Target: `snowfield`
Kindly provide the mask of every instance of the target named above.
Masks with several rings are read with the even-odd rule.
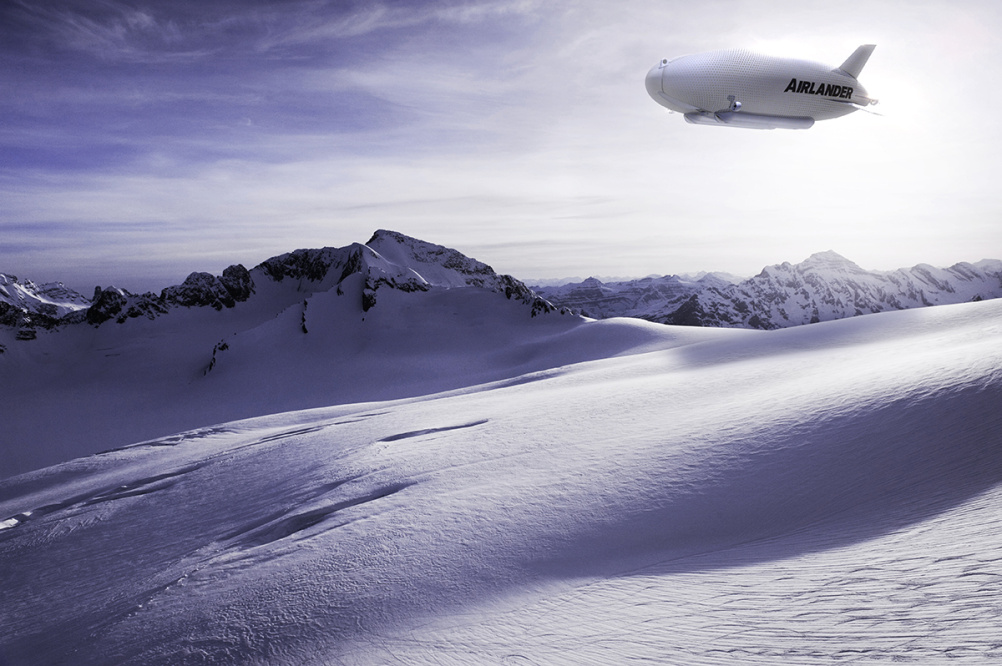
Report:
[[[0,664],[130,664],[362,664],[857,663],[877,661],[988,663],[1002,659],[1002,300],[887,313],[774,331],[650,328],[623,322],[563,321],[545,335],[504,328],[480,347],[463,347],[446,334],[418,336],[418,348],[390,354],[389,341],[369,340],[380,352],[372,383],[417,382],[432,364],[496,382],[464,387],[411,384],[447,392],[297,411],[211,426],[86,457],[0,481]],[[300,311],[233,339],[231,359],[262,352],[276,327],[300,325]],[[224,355],[208,377],[232,387],[254,380]],[[301,385],[315,388],[325,370],[299,367]],[[306,350],[279,351],[274,364],[288,364]],[[295,390],[289,374],[278,373],[283,383],[273,395]],[[306,313],[338,314],[311,302]],[[361,365],[347,375],[365,381]]]
[[[591,322],[577,316],[552,313],[531,317],[526,305],[507,300],[503,295],[472,287],[412,293],[383,289],[378,306],[364,313],[358,300],[329,290],[311,294],[284,293],[272,284],[262,283],[254,306],[223,310],[181,308],[162,318],[40,332],[37,339],[26,342],[13,341],[15,330],[0,328],[0,340],[10,339],[0,365],[7,395],[0,407],[0,478],[81,456],[188,429],[265,414],[353,402],[411,397],[519,376],[531,372],[613,355],[643,352],[728,333],[717,329],[672,328],[628,318]]]
[[[725,333],[666,327],[627,318],[596,323],[555,309],[516,280],[454,250],[381,229],[365,245],[297,251],[274,257],[249,271],[240,266],[231,267],[230,285],[239,287],[226,305],[218,299],[224,284],[208,273],[192,273],[184,284],[164,289],[165,298],[149,294],[134,296],[110,286],[96,304],[71,321],[26,330],[0,324],[0,374],[5,394],[0,406],[0,479],[112,448],[227,421],[308,408],[419,396],[518,376],[573,363],[664,348]],[[33,312],[22,312],[20,319],[32,319]]]

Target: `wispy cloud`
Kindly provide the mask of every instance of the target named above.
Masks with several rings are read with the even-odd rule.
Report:
[[[315,0],[295,0],[281,3],[259,0],[204,3],[191,0],[155,0],[139,3],[116,0],[56,0],[42,4],[17,0],[4,11],[5,19],[51,45],[111,62],[170,62],[234,54],[305,58],[344,56],[343,43],[364,44],[364,40],[394,34],[399,42],[409,41],[408,31],[424,33],[435,28],[472,28],[520,19],[535,21],[543,4],[533,0],[484,0],[477,2],[434,0],[422,2],[369,2],[361,3]]]
[[[218,49],[196,44],[203,41],[196,24],[186,25],[171,17],[166,17],[154,7],[141,9],[124,3],[100,2],[65,2],[37,3],[19,2],[7,10],[7,16],[30,28],[40,40],[44,40],[58,48],[81,53],[107,61],[149,62],[196,59],[210,55]]]
[[[888,3],[792,3],[765,14],[756,3],[711,1],[689,5],[641,0],[619,3],[516,0],[336,2],[54,0],[46,3],[8,3],[0,7],[0,88],[13,92],[0,98],[0,271],[51,241],[49,254],[32,253],[34,264],[71,262],[54,224],[75,229],[73,263],[132,242],[137,264],[170,251],[172,263],[207,260],[237,236],[249,263],[292,247],[361,241],[377,227],[389,227],[469,250],[499,268],[544,277],[556,272],[620,274],[716,269],[749,272],[770,261],[801,258],[820,249],[835,249],[869,268],[893,268],[914,261],[972,259],[967,253],[1002,254],[994,193],[994,149],[1002,129],[960,121],[941,104],[978,87],[989,109],[1002,93],[982,86],[985,76],[1002,70],[1002,45],[977,26],[993,24],[1001,10],[971,1],[948,6],[926,1],[904,16]],[[864,77],[888,114],[820,123],[808,132],[745,132],[688,126],[651,103],[642,85],[644,72],[660,57],[723,47],[780,44],[806,56],[839,61],[860,42],[879,42]],[[968,55],[915,43],[915,34],[944,45],[965,34],[975,39],[979,66]],[[802,25],[825,25],[821,36]]]

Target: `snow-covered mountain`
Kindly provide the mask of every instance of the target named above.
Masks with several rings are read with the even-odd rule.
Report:
[[[291,281],[312,293],[279,317],[239,329],[208,376],[187,367],[175,389],[216,386],[199,394],[205,401],[277,400],[290,389],[287,364],[306,357],[289,376],[322,395],[351,356],[325,356],[325,348],[353,345],[379,383],[403,382],[413,354],[435,353],[434,369],[482,377],[538,367],[538,355],[593,359],[442,394],[278,414],[178,433],[0,481],[0,664],[26,664],[664,664],[998,663],[1002,657],[1002,300],[893,312],[772,331],[657,326],[634,320],[585,321],[552,313],[529,317],[530,307],[476,287],[408,292],[378,287],[375,308],[361,309],[362,274],[340,281],[347,297],[314,289],[328,277],[317,273],[274,281],[255,278],[255,299],[282,300]],[[204,327],[206,309],[237,330],[245,303],[215,312],[211,308],[80,328],[93,336],[78,341],[84,373],[95,373],[139,363],[152,349],[123,334],[139,329],[169,348],[185,327],[152,328],[170,321]],[[100,416],[128,421],[149,418],[179,396],[162,394],[140,411],[134,403]],[[63,397],[35,415],[41,420],[80,418]],[[331,326],[347,319],[358,323],[349,339],[338,338]],[[637,351],[640,338],[660,349],[614,358],[614,349]],[[239,367],[266,360],[267,371],[240,375]],[[69,440],[96,424],[78,423],[61,434]],[[58,337],[43,331],[20,351]],[[248,383],[278,383],[270,397]],[[475,355],[464,350],[487,334]],[[138,374],[129,386],[149,391]],[[647,338],[654,329],[675,337]],[[366,377],[349,368],[350,382]],[[433,316],[442,326],[421,328]]]
[[[357,273],[361,275],[360,294],[363,311],[375,305],[377,289],[384,287],[405,291],[426,291],[432,287],[476,287],[503,294],[530,306],[533,315],[555,309],[522,283],[508,275],[499,275],[489,266],[450,249],[386,230],[378,230],[366,244],[357,243],[342,248],[304,249],[271,258],[250,271],[240,265],[229,266],[219,277],[203,272],[191,273],[182,284],[165,288],[159,295],[151,293],[135,294],[116,287],[96,288],[93,298],[89,299],[57,283],[41,285],[0,274],[0,324],[30,330],[83,323],[100,324],[113,319],[120,324],[131,318],[154,319],[178,307],[209,307],[220,310],[248,300],[255,292],[256,280],[269,279],[281,283],[286,277],[296,282],[298,291],[316,292],[337,289],[343,292],[341,284]]]
[[[37,325],[47,327],[71,313],[86,309],[92,303],[89,299],[58,282],[38,285],[29,280],[21,281],[15,276],[11,276],[0,273],[0,326],[8,326],[29,329]]]
[[[668,324],[774,329],[887,311],[1002,297],[1002,260],[984,260],[975,264],[961,263],[945,269],[922,264],[889,272],[866,271],[833,251],[816,253],[799,264],[783,263],[767,267],[755,277],[736,282],[728,276],[710,273],[697,281],[671,276],[605,284],[594,279],[553,288],[537,287],[538,293],[552,302],[593,317],[631,316]]]
[[[0,327],[0,366],[5,394],[0,406],[0,478],[146,438],[235,419],[304,408],[423,395],[634,350],[677,339],[679,335],[644,321],[610,321],[603,327],[585,326],[581,317],[556,309],[518,281],[456,251],[388,231],[379,231],[365,244],[293,252],[273,258],[250,270],[234,265],[218,277],[199,272],[158,294],[133,294],[111,287],[98,290],[89,307],[69,313],[49,328]]]
[[[1002,590],[1002,299],[850,317],[846,288],[856,309],[872,291],[869,277],[836,256],[817,255],[812,266],[773,266],[758,277],[787,315],[808,298],[850,318],[776,330],[666,326],[636,319],[589,319],[555,308],[522,284],[452,250],[383,230],[363,245],[291,252],[248,270],[236,265],[217,277],[199,272],[157,295],[102,288],[88,304],[0,328],[0,628],[0,664],[577,664],[581,663],[824,664],[840,661],[992,663],[1001,659],[999,601]],[[925,268],[916,299],[987,297],[976,284],[998,267],[989,262],[941,273]],[[652,289],[669,295],[703,278],[651,279]],[[5,303],[30,319],[38,305],[9,289]],[[685,302],[733,289],[720,275]]]
[[[679,333],[634,321],[611,319],[602,326],[587,326],[569,307],[598,318],[630,313],[657,322],[707,326],[773,328],[867,312],[998,296],[1002,262],[987,261],[940,270],[925,266],[884,274],[867,273],[834,253],[821,253],[800,264],[771,266],[756,277],[736,284],[726,274],[653,278],[607,285],[594,280],[540,291],[565,307],[558,308],[522,283],[456,251],[383,229],[366,242],[339,248],[305,249],[273,257],[250,270],[235,264],[218,276],[193,272],[182,284],[139,295],[114,287],[97,288],[90,300],[57,284],[39,286],[5,276],[0,287],[0,367],[8,397],[0,406],[0,478],[114,446],[228,420],[340,403],[408,397],[502,379],[571,363],[674,344]]]

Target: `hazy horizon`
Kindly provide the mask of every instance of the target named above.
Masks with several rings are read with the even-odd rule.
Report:
[[[196,268],[183,276],[136,275],[128,278],[126,282],[98,278],[93,284],[77,279],[59,277],[49,280],[38,279],[34,276],[0,272],[21,281],[30,281],[38,285],[56,282],[89,297],[96,287],[104,288],[115,287],[125,289],[133,293],[158,292],[167,287],[178,285],[192,272],[208,272],[219,276],[225,267],[240,262],[230,262],[218,268],[206,270]],[[795,265],[808,260],[811,256],[832,250],[820,250],[805,257],[780,260],[761,265],[758,269],[742,274],[710,268],[692,271],[665,271],[642,274],[606,275],[593,272],[584,274],[549,277],[527,274],[511,274],[517,279],[529,285],[552,286],[582,281],[591,277],[606,283],[631,281],[644,278],[676,275],[682,277],[697,277],[711,273],[716,273],[743,280],[750,279],[767,267],[787,263]],[[861,266],[863,270],[875,272],[891,272],[901,269],[907,270],[919,264],[926,264],[930,262],[918,262],[910,266],[898,266],[886,269]],[[245,265],[250,270],[269,259],[296,250],[286,249]],[[984,257],[965,263],[977,264],[983,261],[1001,261],[994,257]],[[480,259],[468,254],[459,248],[452,248],[473,259]],[[836,251],[847,260],[858,263]],[[936,266],[936,268],[949,268],[952,266]],[[300,249],[321,249],[317,248],[295,248]]]

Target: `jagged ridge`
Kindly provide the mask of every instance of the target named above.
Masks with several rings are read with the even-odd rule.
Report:
[[[38,285],[29,280],[21,281],[15,276],[0,274],[0,325],[23,328],[35,325],[50,326],[66,315],[88,308],[90,302],[86,297],[58,282]]]
[[[154,318],[167,314],[176,307],[211,307],[217,310],[234,307],[254,295],[256,280],[297,281],[297,289],[308,294],[336,288],[341,296],[351,289],[357,290],[363,312],[375,306],[379,288],[390,288],[406,292],[425,291],[431,288],[477,287],[503,294],[530,307],[530,315],[554,311],[555,307],[515,278],[498,274],[489,266],[449,248],[425,242],[393,231],[379,230],[364,244],[355,243],[341,248],[301,249],[270,258],[249,271],[241,264],[230,266],[218,277],[205,272],[193,272],[181,284],[165,288],[159,295],[152,293],[134,294],[116,287],[96,288],[93,297],[89,299],[58,284],[39,286],[0,274],[0,324],[21,329],[23,339],[33,338],[35,329],[83,323],[99,325],[112,320],[121,323],[133,318]],[[362,275],[361,287],[346,285],[349,276]],[[58,293],[64,294],[61,302],[44,296]]]
[[[620,316],[630,316],[647,319],[670,305],[679,306],[693,295],[709,287],[722,288],[732,283],[728,275],[717,273],[709,273],[696,280],[679,275],[653,276],[633,280],[604,283],[595,277],[591,277],[579,283],[570,283],[555,287],[533,287],[544,297],[553,302],[572,309],[585,316],[596,318],[606,318]]]
[[[976,264],[962,262],[944,270],[924,264],[889,272],[867,271],[832,250],[815,254],[799,264],[783,263],[766,267],[756,276],[735,284],[709,275],[696,282],[684,281],[675,276],[637,280],[605,285],[594,279],[556,289],[539,289],[540,293],[555,303],[595,317],[634,316],[656,322],[677,325],[776,329],[879,312],[1002,297],[1002,261],[985,260]]]

